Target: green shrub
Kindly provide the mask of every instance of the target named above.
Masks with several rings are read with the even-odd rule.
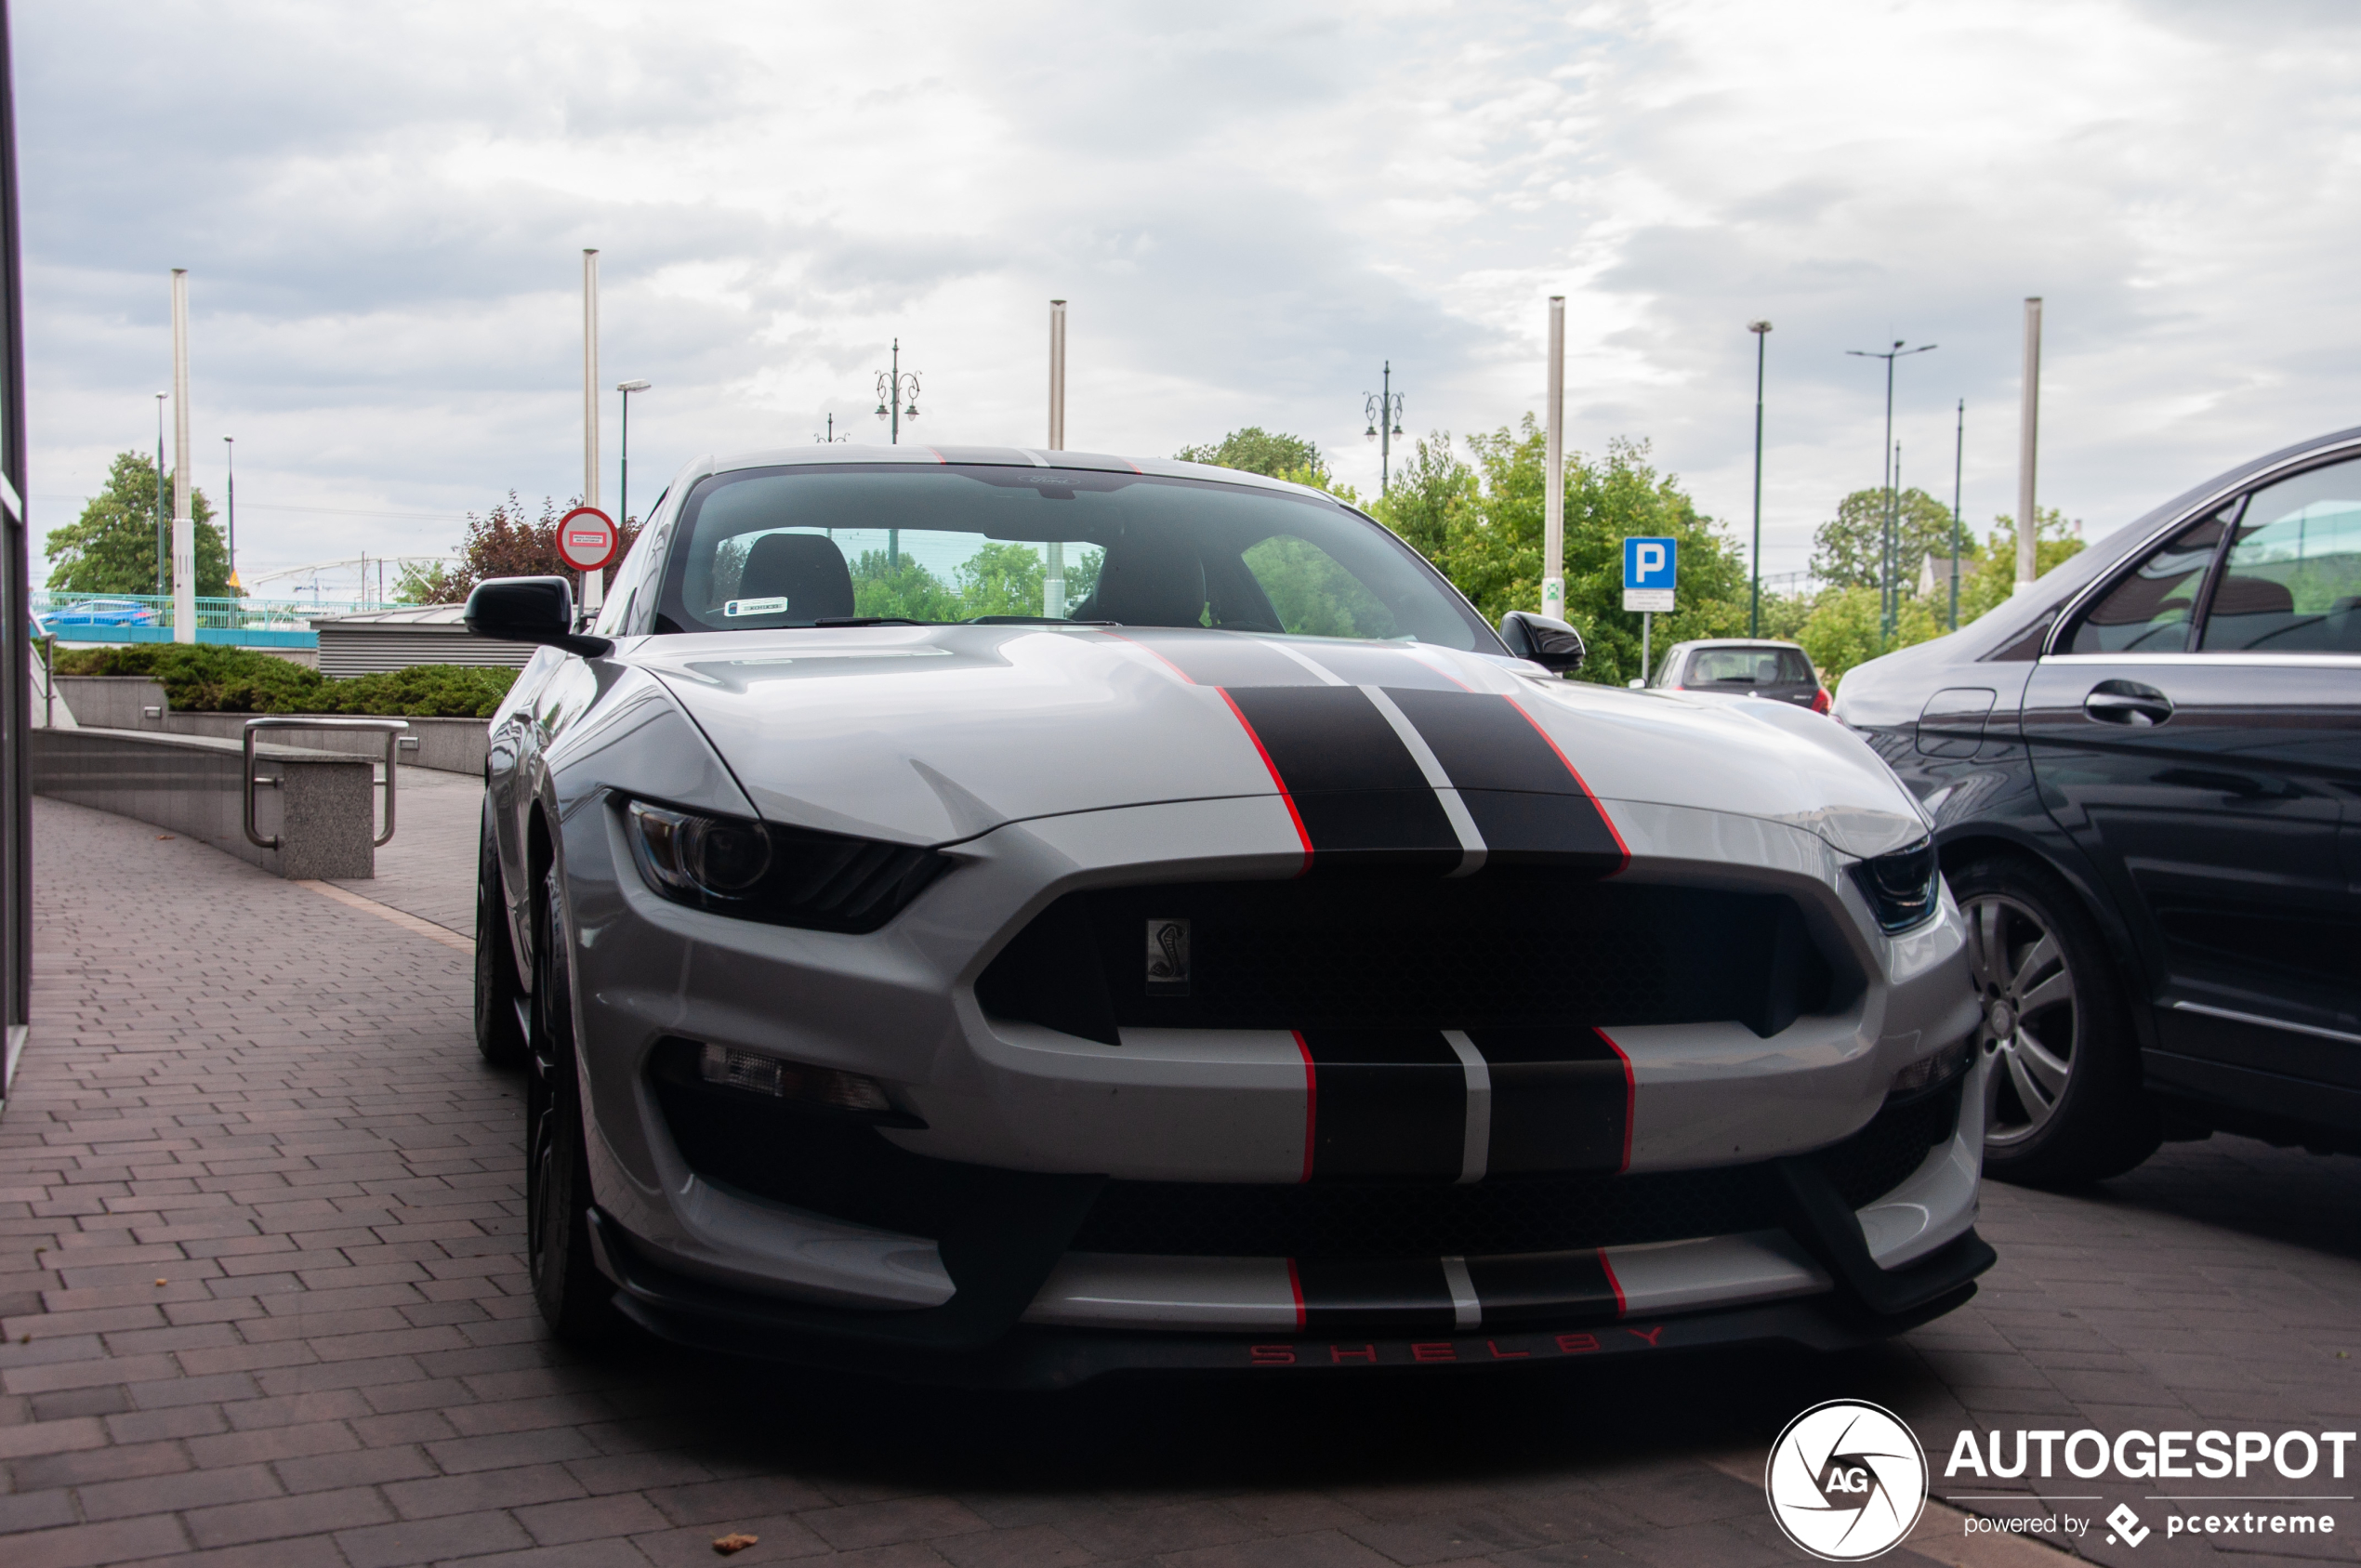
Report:
[[[459,665],[419,665],[347,679],[330,679],[309,668],[266,653],[214,644],[138,643],[124,646],[59,652],[57,668],[61,675],[144,677],[160,682],[175,710],[268,714],[338,714],[427,718],[489,718],[507,693],[518,672],[510,668]]]

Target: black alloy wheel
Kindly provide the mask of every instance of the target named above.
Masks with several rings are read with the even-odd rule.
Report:
[[[2071,1185],[2121,1174],[2143,1161],[2161,1142],[2158,1114],[2140,1085],[2137,1053],[2113,967],[2088,915],[2056,876],[2012,856],[1970,861],[1947,876],[1967,929],[1969,964],[1981,1010],[1976,1037],[1979,1049],[1992,1060],[1986,1109],[1985,1171],[1997,1179],[2035,1186]]]
[[[524,996],[518,981],[514,949],[503,900],[491,800],[487,797],[484,808],[477,894],[474,992],[474,1027],[477,1045],[483,1060],[495,1067],[510,1068],[524,1064],[527,1052],[526,1030],[519,1012]]]
[[[554,864],[547,874],[536,902],[533,945],[534,984],[526,1105],[527,1266],[539,1311],[557,1337],[574,1350],[594,1354],[611,1351],[629,1337],[629,1326],[612,1303],[615,1286],[600,1272],[592,1258],[587,1220],[591,1193],[570,989],[561,881]]]

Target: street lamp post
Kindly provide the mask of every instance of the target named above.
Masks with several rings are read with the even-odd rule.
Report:
[[[1955,489],[1950,581],[1949,630],[1956,631],[1959,627],[1959,577],[1963,525],[1961,507],[1964,430],[1964,398],[1958,404],[1958,424],[1955,435]]]
[[[1932,344],[1906,349],[1903,340],[1894,340],[1889,351],[1847,350],[1847,355],[1884,360],[1886,371],[1885,435],[1880,446],[1885,505],[1882,517],[1880,559],[1882,577],[1880,605],[1880,650],[1892,638],[1896,618],[1891,554],[1897,526],[1896,505],[1893,468],[1893,365],[1895,359],[1931,350],[1939,346]]]
[[[628,406],[631,394],[651,389],[652,383],[644,379],[632,379],[618,383],[615,388],[621,395],[622,404],[618,507],[616,519],[618,530],[628,522],[627,498],[628,494]]]
[[[1774,328],[1768,319],[1749,323],[1748,330],[1758,338],[1758,377],[1756,409],[1753,501],[1753,557],[1750,593],[1749,637],[1760,637],[1761,491],[1763,434],[1763,400],[1765,358],[1768,333]]]
[[[161,600],[167,591],[165,579],[168,552],[167,534],[168,518],[165,486],[165,402],[169,395],[166,391],[156,392],[158,421],[156,508],[157,547],[156,551],[156,596]]]
[[[1384,494],[1389,483],[1391,439],[1404,434],[1400,421],[1403,410],[1403,397],[1391,392],[1390,360],[1384,362],[1380,394],[1365,395],[1365,415],[1370,422],[1365,436],[1379,444],[1381,463],[1380,494]]]
[[[918,374],[899,372],[898,337],[892,341],[891,370],[877,374],[877,387],[879,400],[876,416],[890,423],[890,444],[898,444],[899,424],[902,417],[917,418],[919,414],[915,402],[919,389]]]
[[[235,567],[234,437],[224,435],[225,461],[227,468],[227,543],[229,564],[227,586],[234,596],[241,586]]]
[[[813,438],[815,444],[831,444],[849,441],[849,435],[841,437],[836,436],[833,430],[833,412],[826,414],[826,434],[815,433]]]

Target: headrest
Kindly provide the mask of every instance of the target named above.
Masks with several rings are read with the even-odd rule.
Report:
[[[1177,532],[1155,529],[1129,529],[1107,547],[1100,570],[1092,610],[1098,617],[1130,625],[1181,626],[1202,626],[1207,596],[1205,571],[1194,543]]]
[[[854,591],[842,552],[832,540],[817,534],[779,533],[760,536],[749,550],[742,571],[737,597],[743,600],[784,598],[789,601],[786,613],[800,621],[855,615]]]
[[[2227,616],[2260,614],[2291,614],[2294,609],[2291,590],[2283,583],[2268,578],[2231,575],[2223,578],[2217,587],[2209,613]]]

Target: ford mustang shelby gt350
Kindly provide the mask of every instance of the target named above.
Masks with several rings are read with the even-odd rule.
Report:
[[[477,633],[543,643],[493,721],[480,876],[477,1032],[487,1057],[527,1063],[529,1265],[541,1309],[561,1337],[595,1344],[633,1324],[675,1340],[916,1377],[1054,1384],[1120,1367],[1337,1367],[1552,1359],[1775,1338],[1829,1347],[1896,1331],[1958,1305],[1993,1256],[1974,1232],[1985,1083],[1960,925],[1912,797],[1848,731],[1787,705],[1568,682],[1580,640],[1562,625],[1512,614],[1497,634],[1430,565],[1378,523],[1319,492],[1197,465],[1000,449],[834,448],[696,461],[673,480],[586,631],[562,577],[487,581],[467,609]]]

